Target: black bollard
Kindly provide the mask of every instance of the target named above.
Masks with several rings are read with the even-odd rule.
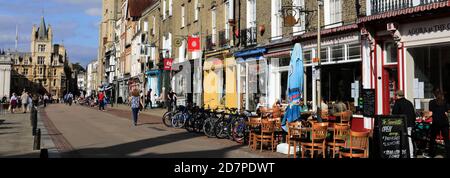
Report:
[[[47,159],[48,157],[48,149],[41,149],[40,154],[40,158]]]
[[[41,130],[39,129],[38,128],[35,136],[34,139],[34,144],[33,146],[34,150],[40,150],[41,136]]]
[[[30,114],[30,125],[33,126],[33,116],[34,108],[32,107]]]
[[[33,107],[32,110],[31,114],[32,130],[33,136],[35,136],[36,135],[37,123],[38,122],[37,117],[37,112],[36,108]]]

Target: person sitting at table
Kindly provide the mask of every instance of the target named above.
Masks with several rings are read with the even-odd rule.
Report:
[[[261,115],[265,113],[266,111],[267,113],[267,108],[263,105],[265,105],[263,99],[261,98],[260,97],[259,102],[256,107],[255,110],[256,110],[256,114],[259,116],[263,116]]]
[[[301,113],[302,112],[308,112],[308,107],[305,103],[303,99],[301,99],[299,104],[300,106]]]
[[[340,113],[346,111],[347,111],[347,107],[343,101],[342,101],[339,97],[337,101],[334,105],[335,113]]]
[[[322,97],[321,102],[321,107],[320,105],[322,112],[328,113],[329,112],[328,107],[328,106],[324,101]]]
[[[274,118],[278,118],[282,117],[282,107],[281,103],[279,99],[278,98],[272,107],[272,117]]]

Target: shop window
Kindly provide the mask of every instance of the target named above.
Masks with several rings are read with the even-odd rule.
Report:
[[[304,63],[308,64],[311,63],[312,57],[312,51],[308,50],[310,51],[304,51],[304,55],[303,53],[304,57],[303,61],[304,59]]]
[[[331,48],[332,56],[332,61],[339,61],[344,60],[344,46],[342,45],[337,45],[339,46],[334,46]]]
[[[397,63],[398,49],[397,44],[393,42],[389,42],[385,44],[385,63],[388,64],[393,64]]]
[[[320,53],[321,62],[328,62],[328,48],[324,47],[326,48],[321,48],[321,55]]]
[[[433,90],[438,88],[442,88],[447,94],[446,98],[450,89],[450,85],[446,82],[450,80],[450,72],[448,72],[448,68],[450,65],[450,47],[446,46],[438,46],[434,47],[425,47],[408,49],[408,51],[411,55],[413,57],[415,66],[414,71],[414,77],[417,81],[413,83],[414,94],[414,98],[426,99],[430,99],[434,98],[433,94]]]
[[[356,60],[361,59],[361,49],[360,44],[351,44],[349,45],[348,46],[348,60]]]

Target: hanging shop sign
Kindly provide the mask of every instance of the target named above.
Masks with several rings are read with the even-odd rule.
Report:
[[[188,37],[188,52],[195,52],[200,50],[200,38],[198,37],[190,37],[192,36]]]
[[[172,70],[173,59],[171,58],[165,58],[164,61],[164,70]]]

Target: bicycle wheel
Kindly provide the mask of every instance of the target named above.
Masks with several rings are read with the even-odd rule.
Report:
[[[189,117],[188,118],[186,121],[185,125],[185,129],[189,132],[195,132],[195,121],[193,116]]]
[[[203,127],[203,131],[207,137],[208,136],[210,138],[215,137],[214,128],[214,124],[212,120],[210,119],[208,119],[204,122]]]
[[[220,139],[224,139],[226,137],[227,133],[226,134],[227,122],[226,124],[225,120],[219,120],[215,125],[215,133],[216,137]]]
[[[194,126],[195,132],[200,133],[204,132],[203,131],[204,118],[200,116],[201,117],[196,117],[194,122]]]
[[[242,144],[244,141],[246,125],[244,121],[242,120],[239,121],[233,124],[232,132],[232,136],[234,140],[235,141],[240,144]]]
[[[172,114],[174,113],[168,112],[165,114],[164,115],[162,119],[164,125],[168,127],[173,127],[172,122]]]
[[[173,127],[177,128],[181,128],[183,127],[185,122],[185,118],[183,113],[179,113],[175,114],[175,115],[172,120],[172,123]]]

